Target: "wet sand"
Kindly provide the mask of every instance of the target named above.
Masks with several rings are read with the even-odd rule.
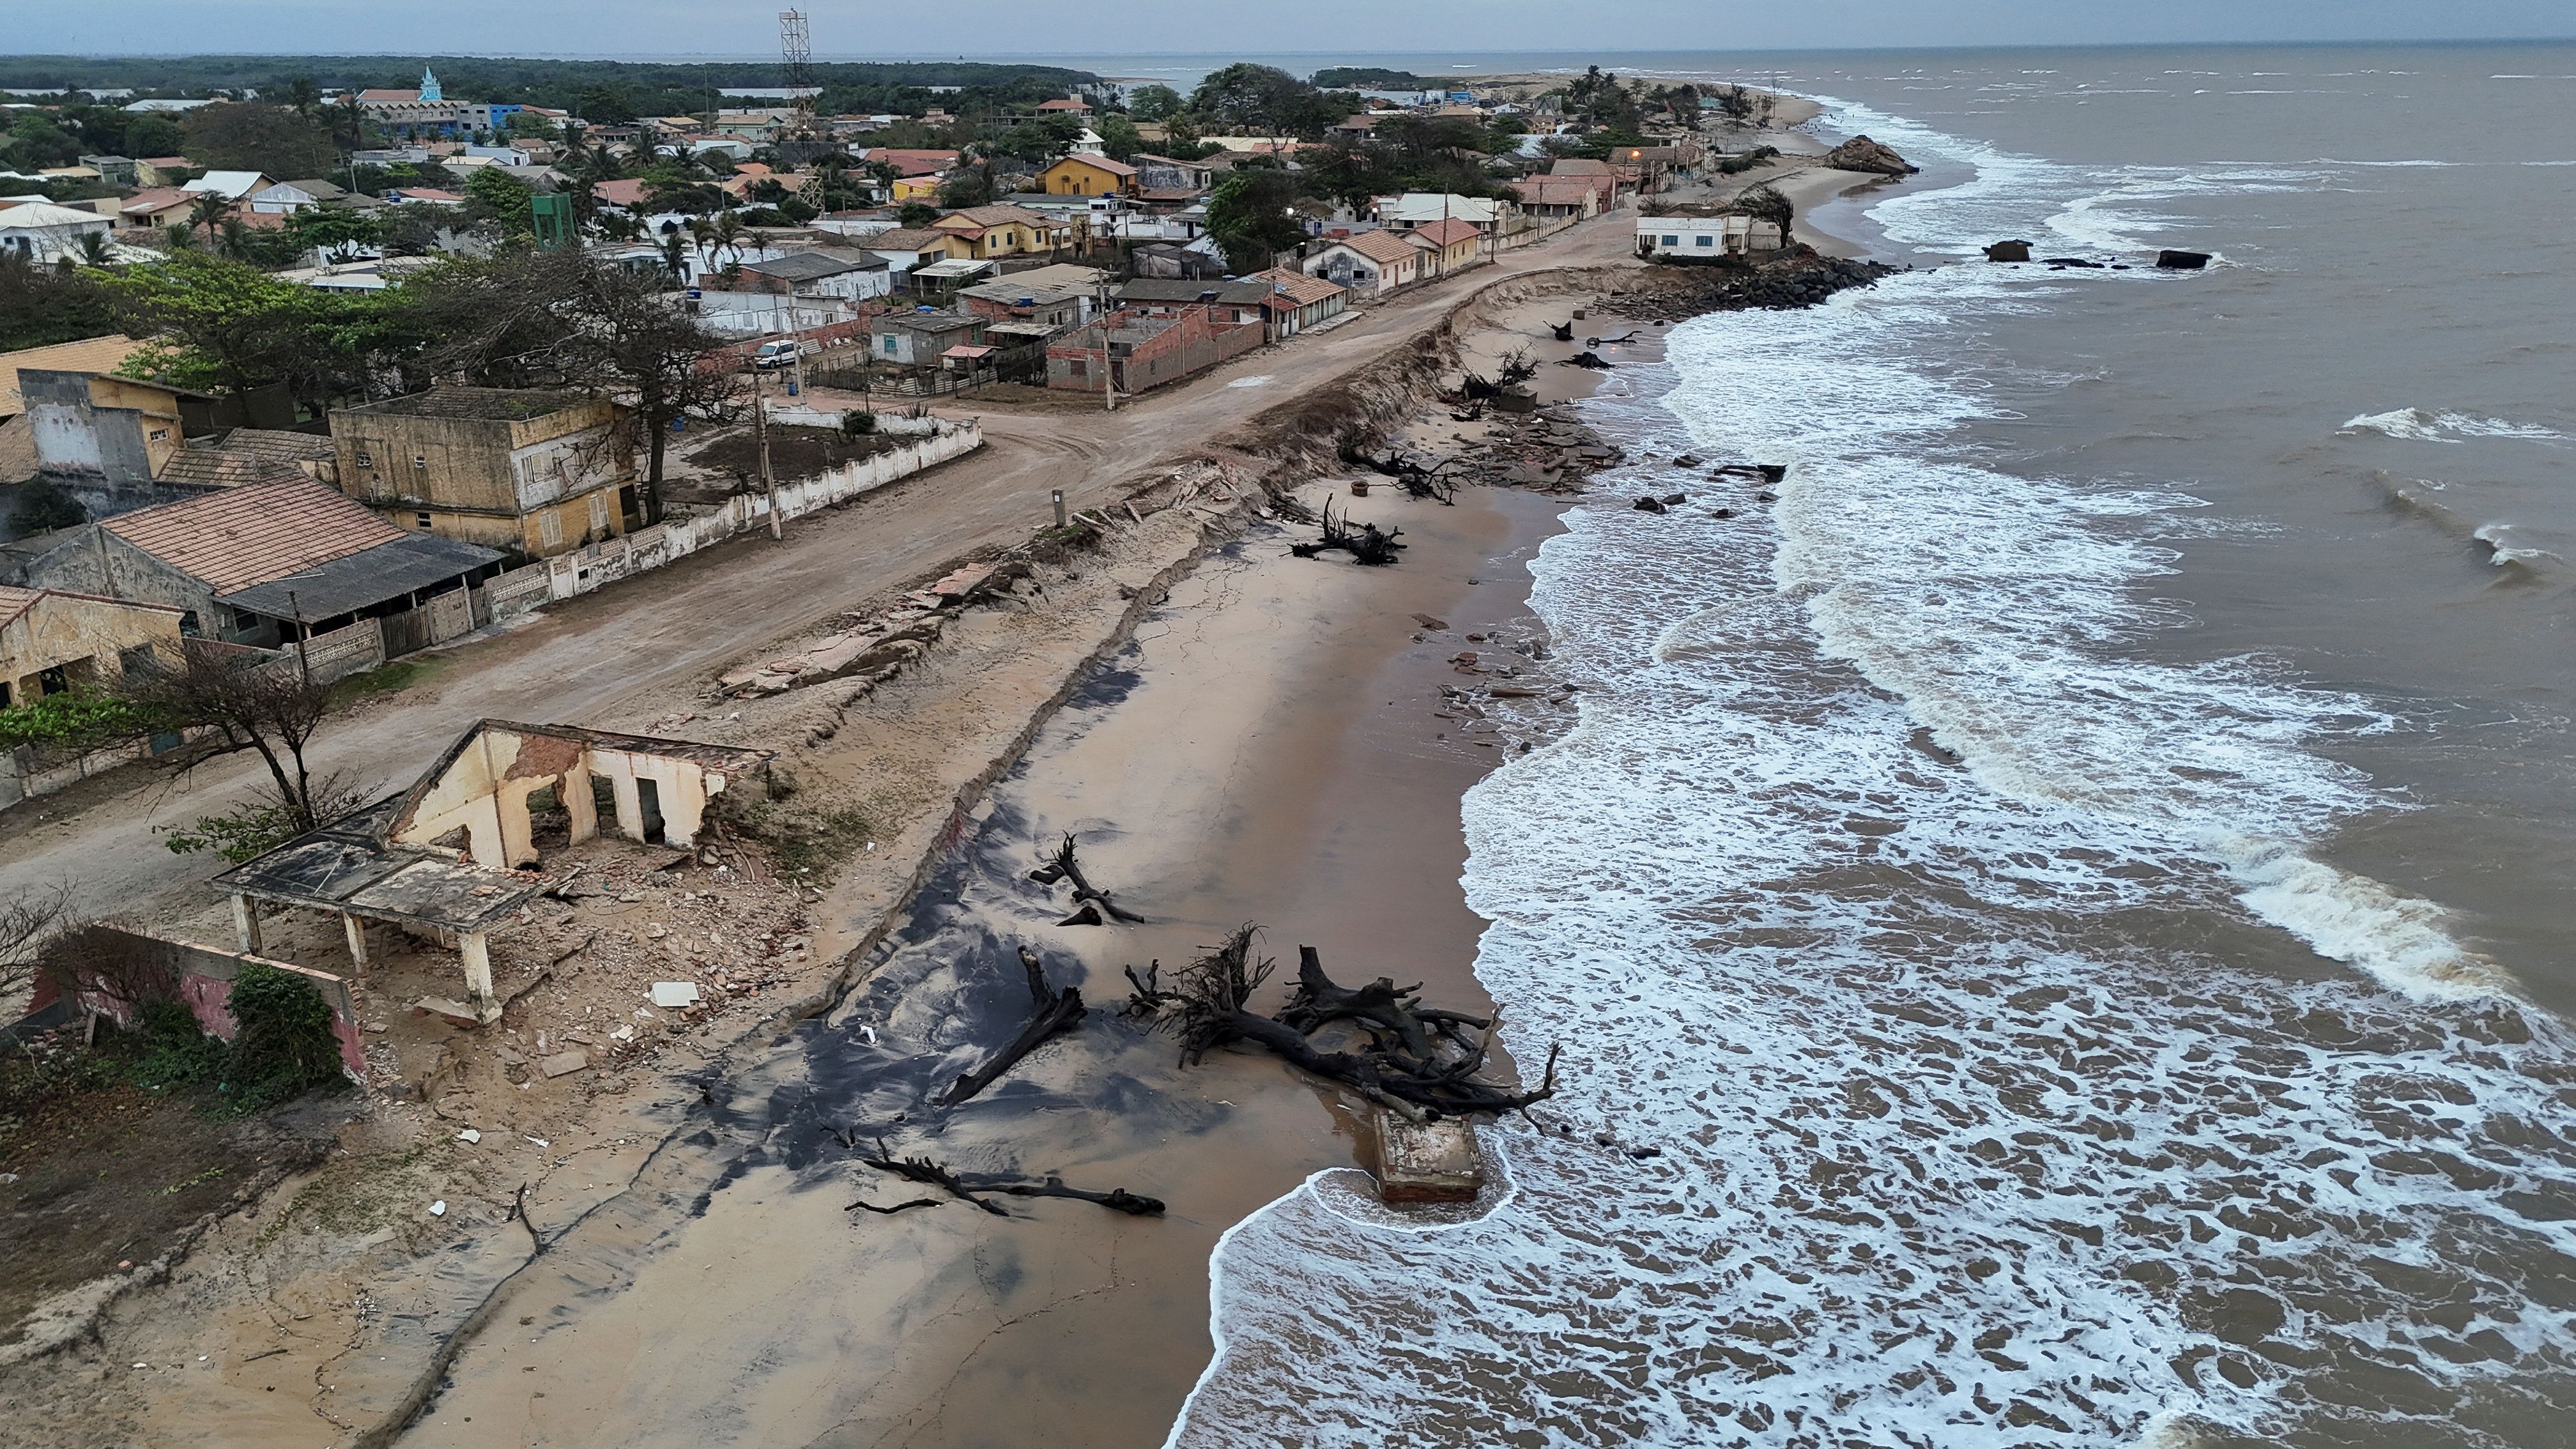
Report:
[[[1246,920],[1264,925],[1263,953],[1288,960],[1311,944],[1338,979],[1422,981],[1426,1000],[1469,1011],[1490,1005],[1471,969],[1483,921],[1463,906],[1459,795],[1510,752],[1498,734],[1469,735],[1439,696],[1469,632],[1531,637],[1527,564],[1567,503],[1563,497],[1478,488],[1447,508],[1380,485],[1356,500],[1343,476],[1300,490],[1404,531],[1405,558],[1388,570],[1287,557],[1285,543],[1312,530],[1260,525],[1188,576],[994,790],[869,977],[838,1009],[723,1081],[624,1197],[568,1232],[512,1286],[491,1327],[457,1356],[446,1389],[401,1441],[413,1445],[1144,1444],[1160,1442],[1210,1354],[1206,1262],[1222,1231],[1318,1169],[1352,1166],[1365,1126],[1339,1096],[1263,1057],[1239,1052],[1177,1070],[1173,1042],[1121,1017],[1124,966],[1177,968]],[[1167,1216],[1130,1219],[1077,1201],[1006,1199],[1007,1219],[952,1202],[880,1217],[849,1204],[896,1205],[928,1191],[861,1167],[833,1130],[962,1171],[1006,1172],[1164,1198]],[[1025,942],[1094,1008],[1081,1030],[1042,1048],[986,1094],[951,1111],[924,1106],[1028,1011],[1014,948]],[[1581,295],[1492,306],[1459,348],[1471,368],[1528,346],[1547,397],[1628,386],[1625,377],[1551,365],[1580,346],[1548,337]],[[1065,894],[1030,884],[1025,872],[1067,830],[1078,837],[1086,870],[1147,924],[1060,928]],[[1658,329],[1604,321],[1635,339],[1601,349],[1616,363],[1655,356]],[[1435,411],[1413,439],[1426,446],[1479,433]]]

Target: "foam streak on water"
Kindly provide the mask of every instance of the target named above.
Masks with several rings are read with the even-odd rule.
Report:
[[[1537,599],[1567,667],[1590,680],[1579,730],[1480,784],[1467,801],[1470,904],[1493,919],[1478,959],[1520,1063],[1567,1049],[1557,1134],[1503,1122],[1514,1192],[1482,1218],[1426,1234],[1374,1227],[1308,1188],[1239,1225],[1220,1249],[1215,1296],[1221,1351],[1172,1436],[1177,1445],[2096,1445],[2129,1442],[2527,1444],[2576,1404],[2576,1137],[2564,1132],[2576,1043],[2457,941],[2441,910],[2320,862],[2312,846],[2339,821],[2396,804],[2311,749],[2334,734],[2392,727],[2373,701],[2300,687],[2257,658],[2151,664],[2138,642],[2187,618],[2153,596],[2173,542],[2205,526],[2182,488],[2009,473],[1956,440],[1980,411],[1979,318],[2049,304],[2047,274],[1955,269],[1909,275],[1809,312],[1703,318],[1676,331],[1664,404],[1595,404],[1636,455],[1719,451],[1794,464],[1775,510],[1720,520],[1694,502],[1666,517],[1587,507],[1541,553]],[[2136,181],[1992,155],[1880,115],[1844,117],[1844,127],[1977,164],[1976,183],[1879,207],[1881,221],[1964,246],[1999,209],[2101,218]],[[1641,1163],[1595,1135],[1662,1149]]]

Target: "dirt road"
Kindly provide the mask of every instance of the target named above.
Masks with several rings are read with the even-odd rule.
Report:
[[[1617,262],[1630,256],[1633,211],[1624,209],[1431,287],[1363,311],[1330,331],[1250,353],[1192,382],[1122,402],[1117,412],[983,411],[970,401],[937,411],[981,417],[988,445],[972,455],[827,513],[794,522],[784,543],[746,537],[453,646],[438,676],[323,734],[314,751],[317,772],[341,771],[371,794],[412,779],[464,727],[483,716],[632,727],[691,699],[698,684],[755,651],[976,546],[1020,541],[1050,517],[1049,490],[1062,487],[1073,506],[1110,498],[1114,488],[1157,460],[1217,441],[1255,414],[1376,355],[1489,281],[1530,272]],[[217,761],[181,785],[134,791],[72,811],[31,800],[0,825],[0,897],[63,881],[84,913],[135,915],[154,897],[212,874],[222,861],[169,853],[154,828],[228,809],[263,778],[254,760]],[[842,400],[818,393],[814,404],[829,409]]]

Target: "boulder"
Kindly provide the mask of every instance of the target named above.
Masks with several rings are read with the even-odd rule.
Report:
[[[2159,252],[2156,264],[2161,269],[2197,270],[2205,268],[2212,258],[2210,254],[2188,251],[2167,249]]]
[[[2027,262],[2032,260],[2031,244],[2024,240],[2001,240],[1984,248],[1986,259],[1992,262]]]
[[[1920,169],[1908,163],[1893,149],[1862,135],[1856,136],[1836,147],[1823,158],[1822,164],[1828,168],[1896,176],[1915,174]]]
[[[1634,510],[1660,514],[1667,512],[1667,506],[1655,497],[1639,497],[1632,506]]]

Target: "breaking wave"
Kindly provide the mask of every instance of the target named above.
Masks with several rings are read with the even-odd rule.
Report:
[[[2344,433],[2374,432],[2393,438],[2414,441],[2450,442],[2468,438],[2497,438],[2556,440],[2567,435],[2543,426],[2421,408],[2404,408],[2383,413],[2354,416],[2338,429]]]
[[[2209,1431],[2298,1442],[2480,1442],[2455,1432],[2465,1404],[2547,1417],[2576,1407],[2576,1135],[2558,1131],[2576,1038],[2522,1005],[2441,908],[2321,860],[2320,843],[2352,817],[2403,807],[2316,747],[2399,725],[2371,699],[2308,686],[2261,657],[2168,663],[2147,646],[2190,619],[2149,592],[2181,542],[2213,528],[2181,487],[2007,471],[1962,435],[1995,413],[1975,384],[1983,320],[2044,306],[2061,288],[2033,274],[1954,267],[1907,274],[1809,311],[1703,317],[1675,329],[1661,404],[1596,398],[1586,413],[1638,458],[1713,452],[1791,466],[1770,507],[1695,483],[1670,516],[1578,507],[1533,567],[1560,667],[1586,682],[1579,728],[1481,782],[1466,799],[1469,904],[1492,921],[1477,958],[1518,1061],[1566,1048],[1560,1097],[1485,1134],[1510,1164],[1510,1200],[1431,1234],[1372,1224],[1309,1184],[1228,1232],[1211,1279],[1219,1347],[1170,1444],[1879,1445],[2185,1446]],[[1892,236],[1962,251],[2048,201],[2055,216],[2100,217],[2122,193],[2096,173],[2009,157],[1847,105],[1835,125],[1975,166],[1974,182],[1872,209]],[[1644,464],[1604,495],[1665,490]]]

